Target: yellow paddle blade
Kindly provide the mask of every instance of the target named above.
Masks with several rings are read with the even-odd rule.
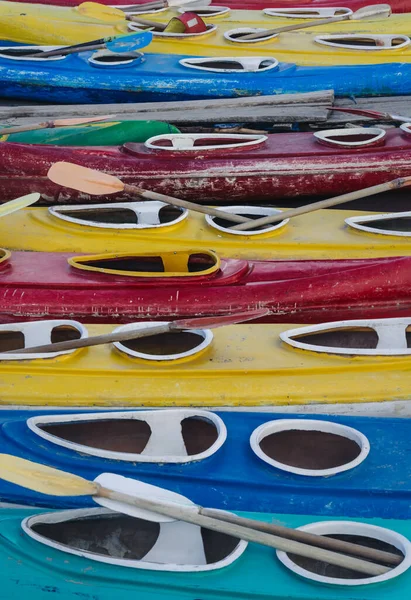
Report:
[[[95,495],[98,489],[97,485],[78,476],[33,462],[7,454],[0,454],[0,478],[23,487],[45,494],[59,496]]]
[[[126,16],[124,12],[120,10],[113,7],[104,5],[94,2],[85,2],[77,6],[77,11],[81,14],[88,17],[96,19],[108,21],[119,20],[126,21]]]
[[[92,195],[109,195],[123,190],[124,186],[123,182],[114,176],[108,175],[99,171],[80,166],[75,164],[64,162],[56,162],[49,170],[47,176],[53,182],[61,186],[74,189]]]
[[[0,217],[2,217],[12,213],[28,206],[32,205],[40,199],[40,193],[32,193],[25,196],[15,199],[4,204],[0,206]]]

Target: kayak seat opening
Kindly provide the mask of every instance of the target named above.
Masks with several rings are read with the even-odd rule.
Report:
[[[408,237],[411,233],[411,212],[405,212],[403,213],[395,213],[383,215],[376,215],[369,217],[353,217],[347,218],[345,222],[354,229],[371,233],[395,236]]]
[[[13,350],[21,349],[25,347],[25,337],[22,331],[0,331],[0,352],[5,352]]]
[[[317,19],[322,18],[326,19],[332,17],[352,15],[353,11],[350,8],[336,7],[328,8],[273,8],[263,9],[263,14],[269,16],[296,19]]]
[[[106,67],[127,66],[142,62],[143,54],[139,52],[114,53],[110,51],[106,50],[102,50],[95,53],[88,59],[88,63],[93,66]]]
[[[172,331],[129,340],[120,342],[115,342],[114,346],[123,353],[127,354],[128,356],[152,361],[173,361],[185,358],[194,358],[207,349],[212,342],[213,336],[211,330],[203,329],[189,329],[191,330]],[[162,322],[152,322],[132,323],[116,328],[115,332],[125,331],[129,329],[146,329],[168,324],[164,321]]]
[[[35,61],[57,61],[66,59],[68,57],[64,55],[49,56],[43,57],[43,54],[48,51],[58,49],[58,47],[45,47],[39,48],[35,46],[27,46],[23,47],[12,47],[0,48],[0,57],[20,61],[34,60]]]
[[[229,134],[163,134],[149,138],[145,143],[145,146],[154,150],[179,152],[200,150],[237,149],[246,149],[262,145],[267,141],[267,136],[263,135]],[[128,143],[124,145],[124,149],[133,154],[139,151],[139,145],[132,143]]]
[[[313,134],[317,142],[323,145],[332,147],[353,148],[361,148],[367,146],[383,145],[385,142],[386,131],[380,128],[374,127],[353,127],[355,128],[343,129],[336,129],[320,131]]]
[[[323,331],[316,333],[310,333],[293,336],[293,339],[312,345],[334,348],[371,349],[377,348],[379,338],[377,332],[371,328],[350,328],[345,330],[338,329],[338,330]]]
[[[213,72],[247,72],[254,73],[263,72],[270,70],[277,69],[279,63],[277,59],[269,57],[222,57],[220,58],[192,58],[182,59],[179,61],[182,66],[198,70]]]
[[[411,543],[402,535],[392,530],[367,523],[356,521],[323,521],[299,527],[298,530],[357,544],[395,554],[402,560],[398,565],[394,566],[387,564],[388,569],[384,574],[374,576],[353,571],[345,567],[334,566],[323,561],[299,556],[281,551],[277,551],[277,557],[288,569],[298,576],[305,578],[317,583],[336,586],[355,586],[381,583],[394,578],[403,573],[411,566]],[[379,560],[379,564],[384,564],[383,560]]]
[[[257,456],[266,463],[276,468],[291,474],[308,476],[329,477],[352,469],[362,463],[369,454],[370,446],[368,439],[359,431],[353,428],[330,421],[325,421],[310,419],[278,419],[263,424],[254,431],[250,439],[250,446]]]
[[[220,261],[217,255],[210,251],[202,253],[192,253],[188,251],[167,252],[162,255],[144,255],[108,254],[74,257],[68,259],[68,263],[73,267],[78,269],[115,275],[126,275],[138,277],[187,277],[199,275],[209,275],[216,272],[220,266]]]
[[[275,33],[270,33],[269,30],[261,28],[255,28],[246,27],[242,28],[238,28],[234,29],[224,32],[224,38],[231,42],[238,43],[253,44],[270,40],[278,37],[279,34]],[[259,36],[253,39],[243,39],[250,34],[259,34]]]
[[[88,226],[106,229],[130,229],[153,228],[178,223],[186,218],[188,214],[188,210],[178,207],[172,207],[161,202],[153,201],[146,202],[137,202],[106,204],[90,206],[57,206],[49,208],[49,214],[58,219],[79,225]]]
[[[182,39],[207,35],[215,31],[218,27],[214,24],[206,23],[204,29],[200,31],[190,31],[186,32],[178,30],[178,25],[173,32],[173,29],[166,30],[160,27],[150,26],[137,23],[128,22],[127,26],[130,31],[136,31],[147,30],[153,32],[153,37],[158,38],[165,38]],[[185,30],[185,28],[181,23],[181,28]]]
[[[191,524],[178,521],[158,523],[103,509],[80,509],[41,515],[25,519],[22,525],[24,532],[42,543],[72,554],[82,555],[92,560],[129,567],[163,571],[205,571],[220,568],[233,562],[244,550],[247,544],[234,537],[205,529]]]
[[[80,339],[81,335],[80,331],[74,327],[65,325],[60,325],[53,328],[51,332],[51,342],[55,343],[72,340]]]
[[[141,463],[185,463],[202,460],[215,454],[226,440],[227,430],[221,418],[213,413],[197,409],[162,409],[143,411],[120,411],[113,413],[96,412],[88,414],[56,415],[45,415],[30,417],[27,421],[28,428],[37,436],[57,445],[64,447],[81,454],[116,460]]]
[[[385,34],[370,34],[366,35],[362,34],[334,34],[330,35],[321,35],[315,37],[315,42],[319,44],[330,46],[337,48],[346,48],[352,50],[373,50],[377,51],[382,50],[397,50],[405,47],[409,45],[411,41],[409,37],[405,35]]]
[[[227,234],[233,235],[252,236],[270,233],[280,230],[287,224],[289,220],[285,219],[278,222],[260,225],[244,231],[232,229],[237,223],[221,217],[215,217],[208,215],[205,217],[207,224],[211,227]],[[220,208],[225,212],[238,215],[251,220],[261,219],[260,218],[280,215],[282,211],[269,207],[247,206],[231,206]]]

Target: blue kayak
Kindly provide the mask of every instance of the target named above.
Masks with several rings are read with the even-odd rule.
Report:
[[[163,409],[131,411],[0,411],[0,441],[2,452],[14,455],[93,479],[103,472],[115,473],[171,489],[203,505],[242,511],[277,512],[333,516],[411,519],[411,470],[410,451],[411,421],[406,419],[323,416],[309,417],[269,413],[224,411],[213,412],[196,409]],[[61,498],[40,494],[0,480],[0,501],[59,508],[92,506],[92,500],[86,497]]]
[[[396,63],[368,65],[325,67],[303,67],[293,64],[279,63],[271,57],[251,58],[204,58],[159,54],[132,55],[120,54],[109,57],[103,52],[74,54],[61,58],[30,59],[20,54],[35,50],[41,47],[15,46],[6,45],[0,52],[0,97],[56,103],[96,103],[170,101],[308,92],[331,89],[335,91],[336,96],[373,96],[406,95],[411,93],[411,63]]]

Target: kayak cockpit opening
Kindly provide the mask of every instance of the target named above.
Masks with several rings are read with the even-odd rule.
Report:
[[[0,325],[0,361],[21,360],[26,360],[42,358],[53,358],[62,355],[74,353],[76,350],[70,350],[55,352],[24,354],[2,354],[12,351],[47,344],[84,338],[88,337],[87,329],[79,322],[71,320],[59,320],[34,321]]]
[[[181,277],[188,278],[215,274],[220,268],[220,259],[212,250],[199,251],[186,251],[164,252],[158,255],[154,254],[103,254],[68,258],[68,263],[75,268],[83,270],[121,276],[167,278]]]
[[[299,349],[313,352],[355,356],[398,356],[411,355],[411,318],[387,318],[389,319],[340,321],[305,327],[298,328],[286,331],[280,334],[281,340],[287,344]]]
[[[290,571],[299,576],[317,583],[328,585],[349,586],[355,586],[381,583],[394,578],[400,575],[410,568],[411,560],[411,543],[402,535],[392,530],[374,525],[355,521],[322,521],[299,527],[298,530],[333,538],[396,554],[403,559],[399,565],[389,569],[386,573],[375,576],[360,573],[344,567],[334,566],[319,560],[302,557],[292,554],[288,554],[282,551],[277,551],[277,557]]]
[[[102,50],[95,53],[90,57],[88,59],[88,63],[93,66],[105,68],[122,67],[134,65],[142,63],[144,54],[136,51],[134,52],[114,53],[108,50]]]
[[[194,7],[184,8],[179,8],[178,11],[181,14],[185,13],[188,10],[196,14],[202,18],[209,18],[218,17],[229,14],[232,10],[228,7],[222,6],[217,6],[211,5],[213,6]]]
[[[233,563],[245,550],[247,543],[236,538],[180,521],[155,522],[100,508],[69,510],[42,514],[26,518],[22,523],[23,531],[36,541],[58,550],[108,564],[139,569],[162,571],[190,572],[209,571],[221,568]]]
[[[205,24],[204,30],[200,31],[193,31],[183,32],[173,31],[169,30],[169,31],[163,29],[160,23],[158,28],[154,26],[146,26],[138,23],[128,22],[127,26],[130,31],[136,31],[147,30],[152,32],[154,38],[166,38],[179,39],[196,38],[207,35],[217,30],[217,25],[209,23]]]
[[[345,219],[345,223],[354,229],[373,234],[375,234],[402,237],[411,237],[411,211],[405,211],[407,212],[381,214],[369,216],[364,216],[352,217]]]
[[[268,139],[266,135],[230,134],[175,134],[171,133],[154,136],[150,138],[145,142],[145,146],[153,150],[164,151],[181,152],[226,150],[238,150],[252,148],[263,145]],[[135,149],[139,152],[139,144],[127,143],[123,147],[132,154]]]
[[[155,201],[143,201],[141,202],[131,202],[68,206],[62,205],[50,207],[48,211],[51,216],[73,224],[95,228],[110,229],[146,229],[172,226],[184,221],[188,215],[188,210],[178,207],[174,207],[164,203]]]
[[[224,38],[229,41],[233,43],[253,44],[270,40],[278,37],[279,33],[269,33],[269,30],[263,28],[241,27],[242,28],[237,28],[224,32]],[[243,39],[250,34],[260,34],[257,38],[251,39]]]
[[[341,7],[319,8],[314,8],[304,7],[300,8],[294,7],[296,8],[269,8],[263,9],[263,13],[268,16],[292,19],[326,19],[336,17],[353,15],[352,9]]]
[[[354,128],[325,130],[316,132],[313,135],[319,143],[330,147],[353,148],[361,148],[371,146],[382,146],[385,142],[386,130],[376,127],[352,127]]]
[[[227,434],[225,425],[221,418],[212,412],[194,409],[182,409],[166,410],[162,409],[154,411],[131,411],[104,413],[64,415],[48,415],[32,417],[27,420],[27,426],[38,436],[50,442],[70,449],[83,454],[115,460],[144,463],[186,463],[203,460],[215,454],[225,442]]]
[[[173,331],[130,340],[121,342],[115,342],[113,345],[122,353],[130,357],[154,362],[175,361],[181,359],[193,359],[204,353],[211,345],[213,338],[213,334],[211,330],[205,329],[188,329],[190,330]],[[126,331],[132,329],[143,329],[155,327],[166,324],[166,320],[157,322],[152,322],[132,323],[116,328],[114,332]]]
[[[0,49],[0,58],[4,58],[16,61],[40,61],[44,62],[49,61],[57,61],[66,59],[68,57],[64,55],[49,56],[44,57],[41,55],[47,52],[61,49],[64,46],[13,46],[9,47],[3,45]]]
[[[210,227],[226,234],[233,235],[248,236],[265,235],[282,229],[288,223],[289,219],[285,219],[275,223],[262,225],[245,231],[232,229],[237,223],[230,220],[219,217],[214,217],[207,214],[205,218],[207,223]],[[281,214],[280,210],[268,207],[250,206],[226,206],[221,208],[222,211],[241,216],[246,218],[255,220],[265,217],[275,216]]]
[[[370,446],[368,439],[360,432],[350,427],[329,421],[293,419],[278,419],[263,424],[252,433],[250,440],[251,448],[258,457],[266,463],[282,471],[296,475],[316,477],[329,477],[356,467],[364,461],[369,454]]]
[[[342,49],[358,50],[362,51],[367,50],[373,51],[388,50],[398,50],[407,47],[410,43],[410,39],[407,35],[385,34],[333,34],[331,35],[321,35],[315,37],[315,42],[319,44]]]
[[[277,70],[279,63],[277,59],[269,57],[232,57],[206,58],[186,58],[179,61],[182,66],[197,70],[212,72],[217,72],[262,73],[270,70]]]

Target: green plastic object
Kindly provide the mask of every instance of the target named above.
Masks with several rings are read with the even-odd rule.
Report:
[[[172,133],[180,133],[179,129],[167,123],[156,121],[116,121],[114,122],[92,123],[85,125],[77,126],[42,129],[0,136],[0,141],[16,142],[20,143],[71,146],[118,146],[128,142],[142,143],[153,136]]]

